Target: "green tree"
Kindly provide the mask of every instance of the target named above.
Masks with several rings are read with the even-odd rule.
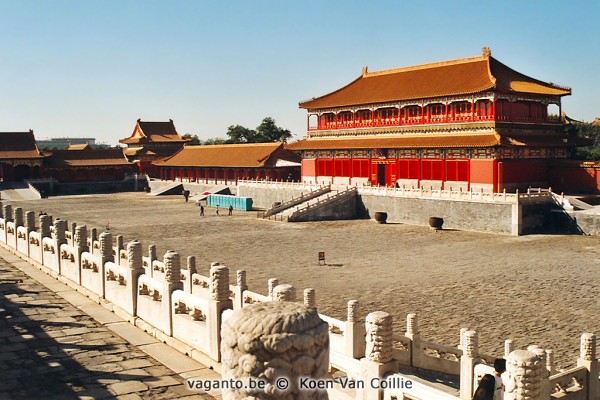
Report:
[[[183,135],[183,138],[187,139],[191,139],[186,143],[189,145],[201,145],[200,140],[197,135],[193,135],[189,133],[187,133]]]
[[[292,137],[292,135],[290,131],[277,126],[274,119],[270,117],[266,117],[256,129],[257,138],[256,142],[276,142],[280,141],[287,142],[288,139]]]
[[[218,138],[210,138],[205,141],[204,141],[203,145],[210,145],[225,144],[229,142],[225,139],[216,137]]]
[[[588,140],[590,143],[588,146],[576,148],[575,155],[576,159],[591,160],[600,160],[600,125],[584,122],[573,121],[565,126],[565,130],[568,135],[575,136]]]
[[[257,133],[253,130],[239,125],[230,125],[227,130],[227,134],[231,143],[252,143],[256,142]]]

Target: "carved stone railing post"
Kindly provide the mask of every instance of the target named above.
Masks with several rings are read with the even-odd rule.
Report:
[[[536,346],[531,346],[532,348],[527,349],[532,352],[538,356],[540,360],[541,364],[540,373],[539,372],[540,380],[540,399],[551,399],[551,390],[549,378],[550,374],[547,368],[547,362],[546,355],[547,355],[545,350]]]
[[[360,308],[359,300],[350,300],[347,304],[347,313],[346,328],[344,332],[345,346],[345,354],[350,357],[357,359],[359,359],[365,356],[365,328],[361,321]]]
[[[65,233],[66,233],[67,224],[65,220],[61,220],[57,218],[54,222],[53,227],[53,238],[56,242],[57,249],[59,249],[61,245],[66,243],[66,237]]]
[[[458,348],[462,350],[464,347],[464,335],[467,331],[471,330],[467,327],[464,327],[460,328],[459,344]]]
[[[87,227],[84,225],[80,226],[76,226],[72,241],[74,250],[74,258],[73,262],[76,267],[76,275],[72,277],[78,285],[81,285],[81,272],[82,268],[81,261],[81,257],[82,253],[88,251],[89,249],[87,245]]]
[[[238,270],[236,274],[235,298],[235,302],[233,304],[234,309],[238,309],[244,307],[244,302],[243,295],[244,291],[248,290],[247,279],[245,270]]]
[[[97,231],[97,229],[95,228],[91,228],[89,235],[89,240],[88,245],[90,249],[90,252],[92,252],[94,242],[98,240]]]
[[[407,315],[407,328],[405,334],[405,336],[411,340],[409,351],[410,351],[410,360],[411,366],[420,367],[424,355],[420,345],[421,339],[418,323],[418,317],[416,313],[411,313]]]
[[[70,229],[71,235],[71,244],[74,245],[75,231],[76,233],[77,224],[78,223],[74,222],[72,223],[71,224],[71,231]]]
[[[596,335],[592,333],[583,333],[580,340],[580,354],[577,360],[577,366],[583,366],[588,370],[589,374],[587,394],[587,399],[597,399],[600,394],[598,377],[599,371],[598,361],[596,355]]]
[[[79,253],[89,250],[87,236],[87,227],[84,225],[75,227],[75,233],[73,239],[73,247],[77,248]]]
[[[284,398],[289,399],[309,398],[306,391],[299,390],[299,378],[323,379],[327,377],[329,365],[329,339],[328,324],[320,319],[316,308],[308,308],[300,303],[288,302],[263,302],[252,304],[232,312],[222,326],[222,375],[224,380],[263,380],[265,384],[262,389],[223,390],[223,399],[245,399],[249,398],[264,399]],[[327,399],[327,391],[310,392],[310,399]],[[290,386],[284,392],[278,391],[277,379],[288,381]]]
[[[475,375],[474,374],[474,369],[478,355],[478,333],[472,330],[464,332],[463,339],[463,354],[460,360],[460,399],[469,400],[473,397]]]
[[[15,228],[22,226],[24,226],[24,213],[23,208],[19,207],[16,207],[14,210],[14,218]]]
[[[11,205],[7,204],[8,205],[3,205],[3,212],[4,218],[6,222],[11,221],[13,221],[13,210]]]
[[[102,282],[101,291],[102,298],[106,298],[106,291],[105,280],[106,272],[105,263],[114,261],[113,254],[112,243],[113,241],[111,232],[104,232],[99,235],[100,264],[98,267],[98,271]]]
[[[512,339],[506,339],[504,345],[504,358],[507,359],[509,354],[513,351],[514,351],[514,343]]]
[[[49,237],[51,237],[51,230],[50,228],[52,224],[52,217],[48,215],[41,215],[39,217],[40,233],[42,238]]]
[[[128,295],[131,294],[131,298],[133,301],[133,308],[129,312],[133,317],[137,316],[137,301],[138,281],[140,277],[144,272],[144,263],[142,259],[142,245],[138,240],[133,240],[127,244],[127,263],[129,275],[126,279],[128,280],[127,287]],[[166,315],[170,315],[169,311],[170,309],[168,305],[162,313],[164,319]]]
[[[209,309],[206,321],[209,334],[209,344],[210,342],[209,356],[216,361],[221,361],[221,355],[220,351],[221,341],[221,334],[222,314],[224,310],[233,308],[233,304],[230,298],[229,269],[225,266],[213,263],[210,270],[210,294]]]
[[[387,372],[397,372],[398,368],[398,362],[393,359],[393,319],[391,314],[381,311],[376,311],[367,315],[365,322],[366,337],[365,350],[365,357],[360,360],[360,371],[361,377],[364,382],[371,382],[378,379],[381,380]],[[370,400],[381,400],[383,397],[383,389],[373,389],[367,383],[364,389],[357,390],[357,399]]]
[[[315,289],[311,288],[306,288],[303,293],[303,298],[305,306],[309,307],[310,308],[316,308],[316,293]]]
[[[173,328],[171,311],[172,295],[175,290],[183,290],[183,284],[181,280],[181,264],[180,255],[176,252],[172,250],[168,250],[165,254],[163,260],[165,267],[164,283],[163,286],[161,303],[163,319],[163,326],[160,327],[166,335],[171,336]],[[140,260],[141,258],[141,248],[140,250]]]
[[[36,230],[35,224],[35,220],[36,216],[34,211],[27,211],[25,215],[25,226],[27,230],[28,233]]]
[[[124,249],[124,237],[121,235],[117,235],[115,239],[115,244],[114,253],[115,251],[114,257],[114,261],[115,263],[120,265],[121,261],[120,250]]]
[[[515,350],[508,355],[507,362],[507,374],[508,378],[505,384],[506,388],[505,399],[516,400],[548,400],[541,397],[542,382],[541,378],[542,370],[545,370],[545,366],[542,360],[533,352],[526,350]]]
[[[154,272],[153,263],[156,259],[157,261],[157,254],[156,245],[149,245],[148,248],[148,252],[149,262],[150,270],[149,268],[150,274],[148,274],[152,277],[154,275],[153,270]]]
[[[545,350],[546,354],[546,369],[547,369],[550,376],[555,374],[556,370],[554,364],[554,353],[552,349],[547,349]]]
[[[61,275],[62,269],[62,261],[60,255],[61,251],[60,249],[61,245],[67,243],[66,236],[67,223],[65,220],[61,220],[57,218],[53,224],[53,232],[52,237],[54,241],[54,246],[56,250],[56,261],[55,272],[59,275]]]
[[[186,268],[182,269],[181,276],[183,283],[183,290],[188,293],[192,294],[193,290],[193,274],[197,273],[196,260],[195,256],[188,256],[186,260]]]
[[[292,302],[296,301],[296,288],[291,285],[287,284],[277,285],[273,290],[273,301],[283,301]]]
[[[272,301],[273,299],[273,289],[279,284],[279,280],[276,278],[270,278],[268,281],[268,296],[269,296]]]

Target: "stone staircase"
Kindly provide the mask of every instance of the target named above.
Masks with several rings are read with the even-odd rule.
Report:
[[[292,206],[281,209],[277,212],[269,214],[265,218],[290,222],[299,222],[329,220],[348,219],[353,219],[356,215],[356,199],[357,191],[355,187],[342,191],[331,190],[328,186],[327,191],[316,196],[313,196]]]
[[[314,190],[308,193],[292,199],[286,202],[275,205],[262,214],[262,218],[266,218],[270,219],[271,216],[277,216],[282,217],[284,216],[286,211],[296,207],[318,197],[331,192],[331,185],[329,185],[324,187]]]

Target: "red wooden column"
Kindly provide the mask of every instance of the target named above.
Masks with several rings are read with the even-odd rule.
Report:
[[[223,169],[223,177],[225,184],[226,186],[227,184],[227,180],[228,178],[227,173],[227,169]]]
[[[207,167],[205,170],[205,183],[208,184],[209,176],[209,170]]]

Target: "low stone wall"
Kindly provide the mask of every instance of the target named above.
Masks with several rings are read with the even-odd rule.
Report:
[[[143,191],[147,184],[145,179],[140,178],[137,184],[134,180],[120,181],[96,182],[68,183],[54,183],[52,190],[51,195],[67,195],[90,194],[124,192],[137,191]]]
[[[574,212],[571,216],[576,224],[579,231],[584,234],[591,235],[600,235],[600,215],[583,212]]]
[[[437,199],[393,197],[361,194],[357,198],[358,216],[364,218],[373,218],[375,212],[388,212],[388,222],[398,222],[416,225],[428,225],[429,217],[444,217],[444,228],[507,234],[513,234],[513,207],[519,207],[515,204],[497,203],[486,203]]]

